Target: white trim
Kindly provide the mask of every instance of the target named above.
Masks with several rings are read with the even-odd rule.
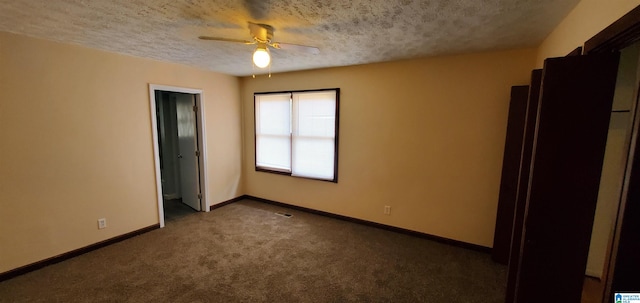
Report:
[[[197,113],[197,125],[198,143],[201,157],[199,163],[200,183],[200,188],[202,196],[201,203],[201,207],[202,211],[209,212],[210,204],[208,198],[208,191],[207,156],[206,133],[204,111],[204,102],[203,91],[200,89],[195,89],[153,84],[149,84],[149,94],[153,148],[155,171],[156,190],[159,222],[161,227],[165,227],[164,216],[162,186],[160,170],[160,166],[156,111],[155,90],[193,94],[196,95],[196,105],[199,109]]]
[[[197,121],[198,139],[198,145],[200,149],[199,173],[200,173],[200,187],[202,196],[201,203],[202,212],[210,212],[210,203],[208,197],[208,171],[207,167],[208,159],[207,155],[206,128],[206,122],[204,113],[205,111],[204,97],[201,90],[200,93],[196,95],[196,105],[198,109],[197,113],[198,117]]]
[[[158,210],[159,222],[161,228],[165,226],[164,217],[163,200],[162,191],[162,187],[160,167],[159,154],[157,123],[156,110],[155,90],[154,85],[150,84],[149,88],[150,92],[150,105],[151,123],[153,144],[153,148],[155,171],[156,190],[157,202]]]

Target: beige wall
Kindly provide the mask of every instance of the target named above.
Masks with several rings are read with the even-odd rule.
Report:
[[[528,84],[535,61],[535,49],[453,56],[280,74],[271,77],[243,78],[241,84],[244,121],[245,164],[244,171],[245,189],[247,194],[310,208],[386,224],[485,246],[492,247],[510,90],[511,85]],[[253,92],[340,87],[339,180],[337,184],[254,171]],[[383,205],[391,205],[391,216],[383,215]]]
[[[212,203],[228,200],[244,193],[240,183],[241,165],[241,149],[239,83],[237,78],[179,65],[131,57],[19,36],[0,32],[0,167],[0,272],[34,262],[154,224],[159,223],[155,187],[148,83],[204,89],[210,181],[207,185]],[[107,218],[108,229],[97,230],[97,218]]]
[[[542,43],[538,50],[536,66],[541,68],[545,58],[564,56],[576,48],[583,45],[589,39],[614,22],[628,12],[640,4],[640,0],[582,0]]]

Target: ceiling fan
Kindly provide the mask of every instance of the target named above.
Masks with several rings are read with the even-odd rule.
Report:
[[[249,44],[258,44],[253,54],[253,63],[260,68],[264,68],[270,65],[271,59],[269,52],[269,47],[276,49],[290,50],[312,54],[319,54],[320,50],[316,47],[286,43],[276,42],[273,41],[273,34],[275,30],[272,26],[265,24],[261,24],[249,22],[248,27],[253,40],[247,40],[233,39],[218,37],[200,36],[199,39],[208,40]]]

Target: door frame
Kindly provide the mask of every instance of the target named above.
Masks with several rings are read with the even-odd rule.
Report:
[[[195,102],[198,110],[196,112],[196,126],[198,150],[200,151],[199,171],[200,183],[200,192],[202,196],[201,202],[201,211],[210,212],[210,204],[208,198],[208,190],[207,157],[206,131],[205,124],[203,90],[190,88],[153,84],[149,83],[149,97],[151,116],[151,124],[153,143],[156,189],[159,222],[161,228],[165,226],[161,177],[159,151],[159,144],[157,127],[156,104],[155,91],[162,91],[191,94],[195,95]]]
[[[635,109],[632,108],[631,113],[635,112],[631,132],[631,139],[627,148],[627,161],[617,215],[608,250],[610,254],[609,258],[606,262],[603,278],[605,285],[602,298],[602,302],[608,302],[613,296],[613,281],[616,276],[616,268],[618,265],[618,256],[620,252],[627,253],[634,252],[633,248],[629,247],[621,247],[621,233],[624,231],[623,226],[624,220],[631,220],[637,219],[637,215],[632,219],[631,216],[627,216],[626,210],[629,204],[639,202],[636,200],[631,200],[632,197],[629,191],[630,180],[637,177],[639,173],[634,169],[636,158],[639,152],[636,147],[639,137],[640,125],[638,121],[640,113],[640,109],[636,100],[634,103]],[[584,54],[599,53],[604,53],[614,51],[619,51],[627,47],[640,40],[640,5],[633,9],[592,37],[584,43]],[[638,262],[624,265],[632,265],[639,268]],[[628,275],[623,279],[631,279]]]

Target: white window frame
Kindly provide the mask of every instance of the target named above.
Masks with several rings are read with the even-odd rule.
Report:
[[[271,173],[309,179],[325,181],[337,183],[338,179],[338,159],[339,109],[339,100],[340,92],[339,88],[330,88],[326,89],[306,90],[289,91],[267,92],[260,92],[254,93],[254,163],[255,171]],[[258,150],[259,146],[258,141],[258,118],[259,113],[257,96],[283,94],[289,94],[290,109],[289,118],[289,125],[291,125],[289,132],[289,147],[291,151],[289,154],[289,167],[292,168],[293,156],[293,140],[294,136],[293,131],[293,122],[295,119],[294,114],[292,110],[293,106],[293,94],[316,93],[326,92],[330,91],[335,91],[335,117],[333,163],[333,179],[327,179],[301,175],[292,174],[292,169],[284,169],[272,167],[260,166],[258,164]]]

